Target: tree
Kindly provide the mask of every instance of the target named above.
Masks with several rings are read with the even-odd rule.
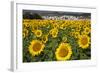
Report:
[[[29,12],[28,12],[24,14],[23,15],[23,19],[43,19],[39,14],[35,13],[34,14]]]

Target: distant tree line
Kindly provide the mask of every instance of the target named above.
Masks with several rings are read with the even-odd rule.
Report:
[[[23,19],[43,19],[40,15],[36,13],[32,14],[28,12],[23,14]]]
[[[25,12],[27,13],[23,13],[23,19],[44,19],[44,17],[43,17],[37,13]],[[75,14],[71,14],[71,16],[78,17],[80,19],[86,18],[91,19],[91,14],[89,13],[84,13],[80,15]],[[68,17],[70,15],[69,13]]]

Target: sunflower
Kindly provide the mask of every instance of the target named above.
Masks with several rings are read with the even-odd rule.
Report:
[[[33,56],[40,54],[43,50],[45,46],[46,45],[42,44],[42,42],[38,40],[32,40],[31,45],[30,43],[28,50],[29,48],[29,53]]]
[[[25,38],[25,33],[23,33],[23,38]]]
[[[38,26],[34,24],[30,27],[32,27],[32,32],[36,32],[34,31],[38,29]]]
[[[24,27],[30,27],[30,26],[29,22],[23,22]]]
[[[35,30],[35,32],[34,32],[37,37],[41,37],[42,35],[42,31],[40,30]]]
[[[63,37],[62,40],[62,42],[67,42],[67,37]]]
[[[65,28],[66,30],[66,25],[63,23],[60,27],[60,29],[64,30]]]
[[[49,33],[50,33],[53,38],[56,38],[58,34],[58,29],[56,28],[52,28],[54,29],[51,29]]]
[[[78,42],[79,46],[80,47],[84,49],[88,47],[90,43],[90,37],[87,35],[80,35]]]
[[[59,26],[56,22],[54,25],[53,23],[53,28],[59,28]]]
[[[77,30],[74,34],[74,37],[77,38],[81,35],[80,34]]]
[[[43,35],[42,38],[42,42],[45,43],[48,41],[48,35]]]
[[[90,33],[91,29],[88,27],[87,26],[84,30],[85,33],[88,34]]]
[[[28,30],[25,28],[24,27],[23,34],[23,38],[24,38],[28,36]]]
[[[55,53],[56,57],[56,59],[61,61],[68,60],[69,60],[72,54],[72,50],[70,45],[67,43],[61,43],[58,48],[57,48]]]

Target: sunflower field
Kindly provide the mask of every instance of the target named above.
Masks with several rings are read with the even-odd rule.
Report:
[[[86,19],[72,20],[54,20],[32,19],[23,19],[23,39],[23,62],[36,62],[53,61],[60,61],[77,60],[84,60],[91,59],[91,24],[90,19]]]

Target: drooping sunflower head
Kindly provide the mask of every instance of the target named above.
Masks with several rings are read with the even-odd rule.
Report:
[[[29,46],[29,51],[32,56],[34,56],[40,54],[43,50],[45,46],[41,41],[37,40],[33,40]]]
[[[35,32],[34,32],[36,36],[37,37],[41,37],[42,35],[42,31],[40,30],[35,30]]]
[[[55,53],[56,57],[56,59],[62,61],[69,60],[71,58],[72,52],[71,46],[67,43],[61,43],[58,48],[57,48]]]
[[[88,47],[90,43],[90,37],[87,35],[80,35],[78,42],[79,46],[79,47],[84,48],[82,49],[88,48]]]

